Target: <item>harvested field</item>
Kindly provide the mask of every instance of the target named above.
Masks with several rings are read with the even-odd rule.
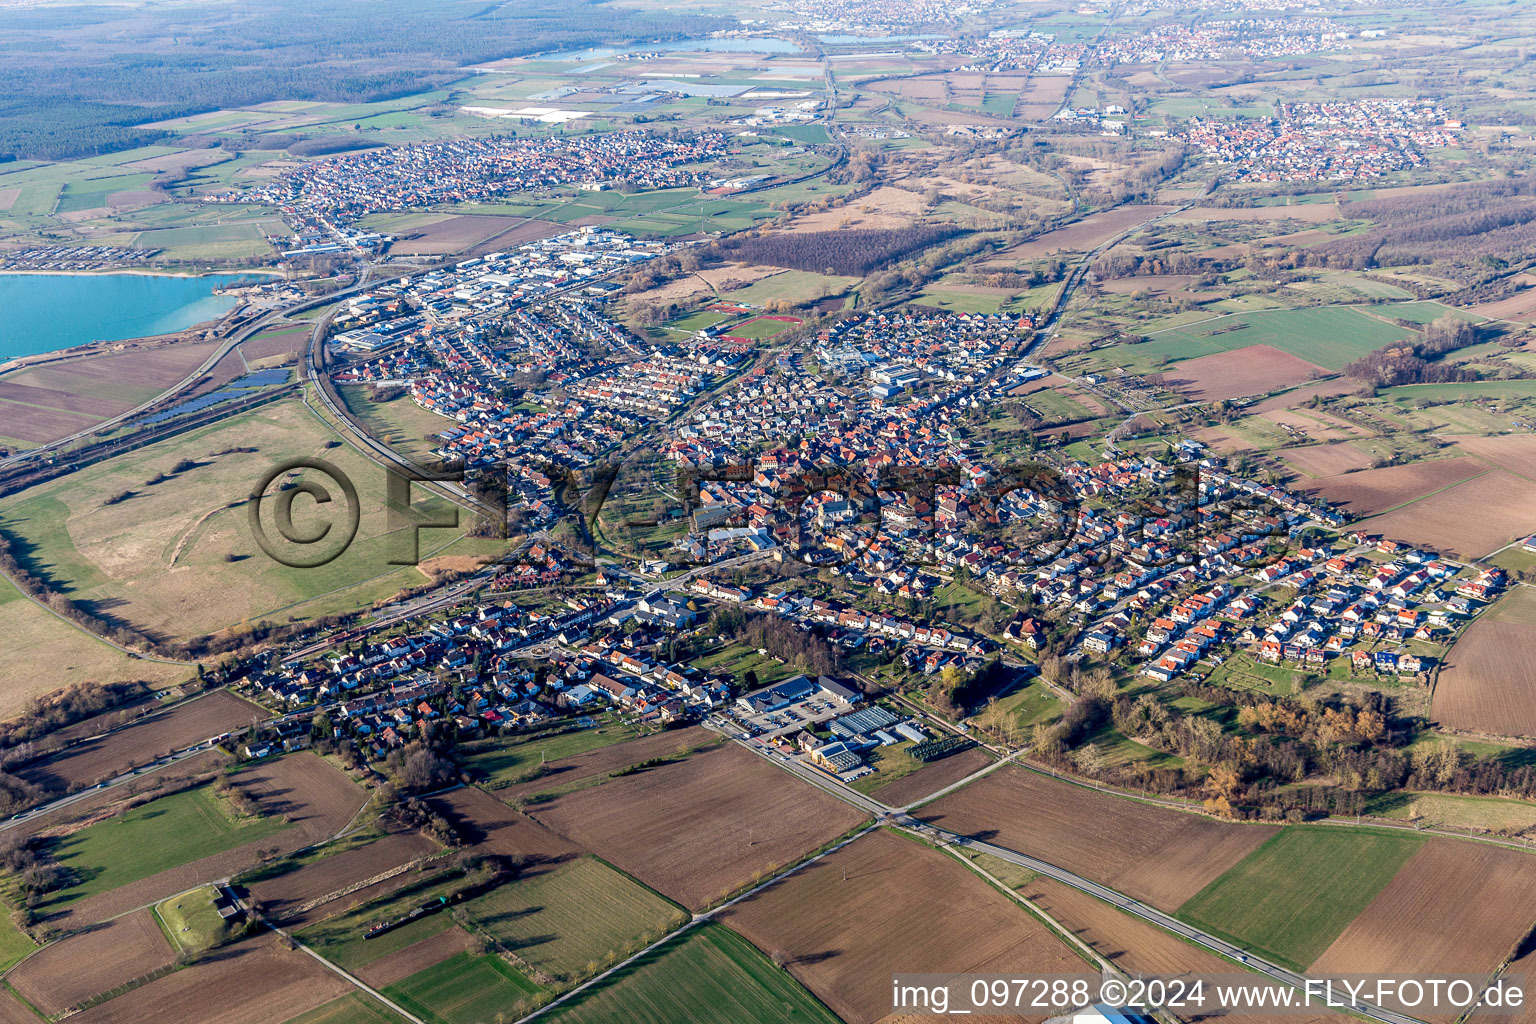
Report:
[[[1318,479],[1303,489],[1343,508],[1355,516],[1371,516],[1414,500],[1487,471],[1485,465],[1471,458],[1447,458],[1367,470]]]
[[[549,762],[538,778],[496,791],[499,797],[509,803],[541,792],[555,790],[626,767],[655,759],[680,756],[684,751],[718,742],[718,736],[702,728],[693,727],[684,730],[668,731],[598,748],[573,756]]]
[[[784,226],[783,230],[800,231],[836,230],[843,228],[886,229],[906,227],[927,211],[927,203],[922,196],[908,190],[892,186],[880,186],[846,204],[795,218]]]
[[[342,911],[387,891],[392,883],[401,884],[413,877],[407,872],[328,902],[307,913],[299,911],[305,905],[388,871],[439,851],[437,844],[417,833],[391,834],[359,847],[321,858],[287,873],[249,884],[252,895],[264,905],[267,917],[282,922],[300,917],[306,922]]]
[[[28,442],[45,443],[83,429],[149,400],[184,378],[215,350],[215,342],[187,342],[134,348],[106,349],[79,357],[51,360],[0,375],[0,423],[6,424],[4,435]]]
[[[1084,963],[1035,918],[948,855],[883,829],[868,835],[720,915],[720,920],[764,950],[787,954],[789,971],[849,1024],[866,1024],[884,1018],[891,1008],[890,974],[915,971],[969,973],[1006,970],[1045,974],[1082,971]]]
[[[8,992],[0,991],[0,1024],[38,1024],[39,1019],[35,1013],[20,1002],[17,997]]]
[[[1180,362],[1168,368],[1163,374],[1165,384],[1190,398],[1203,401],[1235,398],[1267,393],[1299,384],[1324,374],[1324,370],[1302,359],[1267,345],[1254,345]]]
[[[1059,109],[1069,87],[1075,80],[1070,76],[1038,76],[1029,78],[1028,85],[1020,93],[1015,110],[1015,117],[1031,120],[1043,120],[1050,117]]]
[[[488,853],[523,857],[530,865],[553,865],[578,856],[582,850],[484,791],[473,788],[466,788],[432,799],[432,805],[457,825],[478,849]]]
[[[897,807],[909,806],[982,769],[993,761],[981,747],[973,747],[928,764],[908,775],[879,787],[869,793],[872,797],[890,806]]]
[[[1172,223],[1209,223],[1225,221],[1258,222],[1282,222],[1288,220],[1299,220],[1309,223],[1320,223],[1336,219],[1339,215],[1338,207],[1331,203],[1299,203],[1290,205],[1237,208],[1209,207],[1195,207],[1175,213],[1168,219]]]
[[[52,1017],[79,1003],[173,962],[177,958],[149,907],[46,947],[14,969],[5,980],[33,1005]]]
[[[702,909],[742,887],[766,870],[786,865],[858,825],[866,816],[844,803],[790,777],[755,755],[732,744],[562,796],[530,810],[533,817],[691,909]]]
[[[1506,298],[1469,307],[1469,311],[1494,319],[1506,319],[1524,323],[1536,322],[1536,286],[1536,275],[1526,274],[1518,274],[1512,280],[1523,288]]]
[[[28,766],[18,773],[29,781],[50,788],[91,785],[98,781],[147,763],[171,751],[185,748],[236,727],[249,725],[253,718],[266,718],[266,711],[224,690],[218,690],[187,702],[171,710],[81,744],[56,757]]]
[[[1263,399],[1248,408],[1249,413],[1262,414],[1278,409],[1295,408],[1316,396],[1332,396],[1347,393],[1357,385],[1345,378],[1335,379],[1304,385],[1286,393]]]
[[[1129,205],[1093,214],[1078,221],[1007,250],[1005,255],[1015,259],[1036,259],[1064,252],[1087,252],[1173,208],[1159,205]]]
[[[498,246],[512,247],[558,234],[568,229],[562,225],[541,221],[492,215],[456,215],[417,228],[391,245],[391,251],[398,254],[443,255],[462,252],[495,238]]]
[[[1465,437],[1457,439],[1457,447],[1497,467],[1519,476],[1536,478],[1536,437],[1528,434],[1514,434],[1483,437]]]
[[[1346,421],[1328,414],[1312,411],[1274,410],[1264,414],[1263,418],[1275,424],[1296,429],[1311,439],[1321,441],[1340,441],[1360,436],[1362,432],[1356,427]],[[1321,473],[1315,475],[1335,475],[1338,471],[1331,473]]]
[[[1397,873],[1392,880],[1311,966],[1321,973],[1480,973],[1492,971],[1508,957],[1536,922],[1536,856],[1514,850],[1444,838],[1430,838]]]
[[[1467,559],[1480,558],[1514,540],[1536,532],[1536,481],[1499,471],[1491,471],[1387,514],[1366,521],[1365,528],[1407,542],[1425,546]]]
[[[366,794],[357,784],[316,754],[305,751],[242,770],[232,780],[259,803],[265,816],[283,818],[293,826],[261,839],[175,867],[76,902],[59,915],[61,926],[75,927],[104,920],[215,879],[230,876],[260,861],[264,849],[286,854],[331,837],[351,822],[366,800]]]
[[[210,1021],[210,1002],[217,1002],[219,1024],[267,1024],[292,1018],[354,989],[303,952],[287,950],[271,938],[241,944],[217,953],[199,964],[175,972],[69,1018],[77,1024],[139,1024],[151,1020],[174,1024]]]
[[[1536,590],[1515,588],[1493,609],[1480,617],[1452,647],[1438,676],[1432,700],[1431,715],[1442,727],[1486,734],[1536,737]]]
[[[1283,453],[1283,458],[1300,473],[1311,478],[1332,478],[1349,472],[1364,470],[1370,465],[1372,458],[1371,454],[1347,441],[1286,449]]]
[[[989,842],[1055,863],[1170,911],[1185,902],[1274,834],[1275,827],[1221,823],[1201,816],[1153,806],[1049,778],[1020,767],[1007,766],[921,810],[917,816],[963,834],[989,833]]]
[[[1121,912],[1097,898],[1050,879],[1037,877],[1019,890],[1049,915],[1127,973],[1171,977],[1233,973],[1232,962],[1193,945],[1145,921]],[[1229,1024],[1271,1024],[1273,1017],[1255,1013],[1220,1014],[1220,1020]],[[1297,1024],[1315,1024],[1322,1021],[1347,1022],[1347,1016],[1295,1017]]]
[[[394,983],[470,949],[472,937],[460,927],[452,927],[356,969],[356,975],[368,984],[378,989]]]

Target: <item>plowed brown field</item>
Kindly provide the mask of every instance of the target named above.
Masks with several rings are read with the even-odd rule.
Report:
[[[536,820],[594,852],[685,906],[700,910],[753,880],[762,872],[786,865],[866,820],[862,813],[808,784],[797,780],[734,744],[561,796],[529,810]]]
[[[471,936],[461,928],[453,927],[447,930],[410,945],[358,969],[356,975],[369,985],[379,988],[392,984],[468,949],[471,944]]]
[[[263,1024],[289,1019],[355,989],[302,952],[290,951],[269,939],[232,947],[192,967],[175,972],[68,1018],[75,1024],[142,1024],[148,1020],[163,1024]]]
[[[1431,838],[1399,871],[1311,967],[1319,973],[1392,973],[1434,976],[1438,973],[1478,973],[1492,971],[1504,961],[1536,922],[1536,856],[1510,849],[1443,838]]]
[[[1325,371],[1311,363],[1268,345],[1254,345],[1184,361],[1167,368],[1162,374],[1167,385],[1193,399],[1203,401],[1260,395],[1296,385],[1322,375]]]
[[[599,748],[577,755],[549,762],[540,778],[496,791],[496,796],[513,803],[520,797],[566,787],[572,783],[607,774],[612,771],[654,759],[675,756],[681,752],[717,741],[719,736],[697,726],[687,729],[663,732]]]
[[[785,954],[788,970],[846,1022],[864,1024],[884,1018],[890,1011],[892,973],[1004,971],[1039,974],[1083,973],[1087,966],[1040,922],[948,855],[888,831],[875,831],[723,913],[719,919],[767,952]]]
[[[955,832],[982,837],[988,842],[1045,860],[1169,910],[1177,908],[1275,833],[1274,827],[1221,823],[1201,816],[1158,807],[1048,778],[1020,767],[1007,766],[919,810],[918,816]]]
[[[226,691],[219,690],[185,703],[172,710],[76,746],[58,757],[29,766],[19,773],[30,781],[49,787],[85,786],[144,764],[172,750],[185,748],[236,727],[249,725],[253,718],[266,718],[268,712]]]
[[[417,833],[388,835],[366,845],[323,858],[281,875],[252,883],[249,887],[253,896],[263,904],[265,916],[280,921],[287,920],[305,904],[437,851],[437,844]],[[361,901],[352,899],[367,890],[359,891],[316,908],[315,913],[327,917]],[[398,876],[402,882],[411,879],[408,872]],[[305,914],[306,921],[316,919]],[[387,883],[377,883],[382,889]]]
[[[1448,458],[1368,470],[1319,479],[1301,488],[1341,506],[1356,516],[1372,515],[1416,499],[1486,471],[1486,465],[1472,458]]]
[[[479,850],[489,853],[522,857],[532,866],[560,863],[584,851],[480,789],[466,788],[433,799],[431,804],[460,827]]]
[[[1123,913],[1106,903],[1080,891],[1049,879],[1037,878],[1019,889],[1060,924],[1128,974],[1171,977],[1236,973],[1231,962],[1199,948],[1143,920]],[[1232,1013],[1220,1015],[1220,1019],[1228,1024],[1272,1024],[1272,1018],[1259,1014]],[[1320,1016],[1314,1017],[1297,1017],[1294,1024],[1318,1024],[1323,1021],[1345,1022],[1349,1018]]]
[[[175,955],[156,921],[152,909],[147,908],[48,946],[23,962],[6,979],[26,1000],[50,1016],[175,961]]]
[[[1536,590],[1522,587],[1514,589],[1493,609],[1474,622],[1450,650],[1438,676],[1432,702],[1432,716],[1444,727],[1496,735],[1536,736]]]
[[[1494,470],[1390,513],[1367,521],[1364,528],[1410,543],[1424,545],[1466,559],[1483,557],[1513,540],[1536,532],[1536,482],[1505,472]]]

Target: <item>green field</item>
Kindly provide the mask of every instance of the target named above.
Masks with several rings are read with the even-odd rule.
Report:
[[[9,913],[0,918],[0,971],[6,970],[39,947],[15,925]]]
[[[1336,370],[1369,352],[1410,336],[1409,330],[1374,318],[1351,307],[1321,307],[1240,313],[1152,332],[1148,343],[1112,350],[1107,356],[1118,363],[1122,354],[1130,357],[1138,366],[1154,364],[1162,359],[1183,360],[1258,344],[1269,345],[1327,369]]]
[[[174,944],[180,951],[194,953],[208,949],[223,942],[229,935],[228,923],[219,914],[214,905],[215,891],[209,887],[203,887],[170,898],[158,905],[155,911]]]
[[[1380,393],[1385,397],[1399,401],[1409,401],[1420,398],[1438,401],[1448,401],[1483,398],[1495,399],[1526,398],[1536,397],[1536,380],[1530,379],[1493,381],[1474,381],[1398,386],[1385,389]]]
[[[531,1006],[523,1001],[540,993],[540,988],[495,955],[476,955],[464,951],[384,989],[384,994],[407,1010],[431,1024],[484,1024],[491,1021],[516,1019]]]
[[[308,927],[297,933],[298,939],[346,970],[354,970],[415,943],[446,931],[457,925],[446,910],[428,914],[371,940],[364,940],[363,935],[371,924],[400,917],[435,897],[450,896],[465,884],[462,873],[449,871],[430,875],[410,883],[390,894]]]
[[[1178,909],[1179,917],[1297,970],[1305,969],[1356,918],[1423,842],[1422,838],[1408,834],[1319,826],[1292,826],[1284,829]]]
[[[297,399],[286,399],[103,462],[5,499],[0,505],[0,527],[12,537],[23,563],[71,598],[135,626],[172,637],[209,632],[247,620],[298,618],[361,607],[426,579],[416,567],[391,565],[391,559],[410,558],[410,527],[390,533],[383,470],[349,446],[327,447],[337,434]],[[247,502],[251,490],[278,465],[300,457],[317,457],[335,465],[356,487],[360,506],[357,536],[336,559],[316,568],[295,568],[278,563],[259,548],[250,529]],[[426,559],[460,537],[461,529],[422,529],[419,556]],[[294,503],[295,528],[310,533],[329,519],[314,501]],[[449,511],[447,502],[414,489],[412,506],[437,520]],[[343,500],[335,482],[316,472],[314,479],[337,497],[335,525],[342,526]],[[184,459],[195,465],[152,484]],[[268,512],[263,513],[267,531],[285,548]]]
[[[286,1022],[284,1024],[403,1024],[405,1019],[372,998],[360,992],[354,992],[331,1001]]]
[[[636,738],[639,734],[636,728],[621,722],[612,712],[594,716],[599,724],[593,728],[548,732],[506,737],[491,741],[466,744],[461,749],[466,767],[483,776],[488,787],[493,789],[516,783],[544,764]]]
[[[789,321],[759,318],[733,328],[728,331],[729,336],[758,340],[770,338],[789,330],[796,328],[801,325]]]
[[[51,842],[50,852],[61,864],[77,873],[77,883],[50,896],[46,905],[52,907],[81,898],[95,895],[181,865],[277,834],[290,826],[278,818],[237,817],[230,806],[206,785],[155,800]]]
[[[656,950],[549,1013],[551,1024],[675,1024],[684,1020],[692,1024],[837,1024],[837,1018],[784,971],[776,967],[751,944],[722,925],[707,923]]]
[[[686,912],[593,857],[583,857],[551,871],[545,871],[500,887],[465,905],[470,921],[535,967],[565,982],[586,976],[658,938],[687,919]]]

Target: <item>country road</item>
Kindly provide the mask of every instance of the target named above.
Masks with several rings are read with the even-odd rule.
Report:
[[[1308,984],[1307,976],[1271,962],[1243,948],[1197,928],[1111,888],[1092,881],[1053,863],[938,827],[852,789],[794,761],[784,759],[755,745],[733,737],[733,741],[848,804],[943,845],[953,845],[987,854],[1058,881],[1172,933],[1189,942],[1209,950],[1259,974],[1303,990]],[[1349,1009],[1385,1024],[1424,1024],[1420,1019],[1360,1002]]]

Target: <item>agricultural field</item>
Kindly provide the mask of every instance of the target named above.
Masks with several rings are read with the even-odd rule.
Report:
[[[253,897],[260,901],[268,918],[280,922],[296,921],[304,923],[346,910],[410,881],[407,866],[439,851],[437,844],[417,833],[400,833],[385,836],[358,846],[311,860],[293,869],[277,874],[264,873],[246,883]],[[353,891],[353,886],[387,874],[387,878]]]
[[[70,1017],[80,1024],[134,1024],[149,1019],[170,1022],[206,1021],[210,993],[216,993],[220,1008],[219,1019],[228,1024],[265,1024],[298,1016],[356,989],[303,953],[286,949],[273,935],[244,941],[188,968],[180,969]]]
[[[31,1004],[51,1016],[173,963],[177,955],[156,920],[154,910],[146,908],[47,946],[8,974],[5,981]]]
[[[168,710],[151,715],[128,726],[76,745],[61,755],[28,766],[19,774],[36,784],[63,788],[90,785],[232,729],[248,726],[254,717],[265,717],[263,710],[226,690],[217,690],[179,704]]]
[[[405,1024],[404,1018],[369,996],[360,992],[352,992],[289,1020],[284,1024]]]
[[[890,975],[907,971],[970,973],[1010,970],[1041,974],[1072,973],[1086,966],[1065,944],[1018,905],[946,853],[901,835],[881,830],[862,837],[726,911],[720,920],[772,956],[786,960],[788,971],[849,1024],[871,1024],[890,1012]]]
[[[757,756],[735,746],[713,749],[528,807],[531,817],[692,910],[704,909],[772,870],[785,866],[863,822],[864,815],[840,801],[792,779]]]
[[[1192,400],[1211,401],[1265,394],[1302,383],[1320,375],[1322,371],[1316,365],[1263,343],[1242,348],[1179,362],[1163,374],[1163,384]]]
[[[1536,920],[1536,858],[1526,852],[1477,843],[1434,837],[1422,843],[1391,880],[1311,965],[1316,972],[1425,972],[1439,970],[1470,973],[1489,973],[1511,955]]]
[[[1232,962],[1078,890],[1047,878],[1033,877],[1017,887],[1020,892],[1101,955],[1129,974],[1175,976],[1224,974],[1234,971]],[[1273,1018],[1262,1013],[1236,1011],[1222,1014],[1220,1019],[1238,1024],[1268,1024]],[[1298,1024],[1314,1024],[1326,1020],[1337,1021],[1343,1018],[1320,1015],[1312,1018],[1297,1016]]]
[[[1390,343],[1410,337],[1410,331],[1349,306],[1334,306],[1229,314],[1147,332],[1150,341],[1130,348],[1138,365],[1151,365],[1161,360],[1184,360],[1257,345],[1268,346],[1325,370],[1337,371],[1353,360]]]
[[[1432,716],[1443,728],[1495,735],[1536,736],[1536,638],[1536,590],[1519,586],[1506,595],[1497,605],[1482,614],[1452,646],[1437,679],[1431,709]]]
[[[74,873],[78,881],[45,902],[46,910],[106,892],[205,857],[274,836],[286,826],[280,819],[238,815],[232,806],[206,786],[158,799],[107,821],[99,822],[52,843],[48,852]]]
[[[0,717],[12,717],[24,708],[27,701],[65,686],[88,682],[101,683],[144,681],[156,685],[171,685],[188,680],[196,670],[194,666],[134,658],[59,617],[22,594],[7,578],[0,577],[0,633],[9,641],[0,648]],[[38,664],[49,665],[47,674],[37,672]]]
[[[1494,469],[1473,477],[1460,484],[1428,494],[1390,512],[1363,521],[1362,528],[1467,559],[1477,559],[1533,532],[1532,508],[1536,508],[1536,481]]]
[[[1411,834],[1321,827],[1287,827],[1179,908],[1181,918],[1298,970],[1314,962],[1420,848],[1424,840]]]
[[[52,897],[43,910],[68,928],[97,923],[217,878],[230,877],[268,857],[276,857],[332,837],[352,821],[366,800],[363,790],[318,755],[302,752],[243,768],[230,776],[231,783],[255,801],[259,815],[230,814],[223,799],[206,787],[194,788],[135,807],[51,841],[60,860],[83,871],[79,883]],[[119,844],[135,844],[129,853],[119,852]]]
[[[430,1024],[480,1024],[504,1013],[514,1018],[532,1007],[529,997],[538,995],[538,988],[498,956],[460,952],[383,989],[386,996]]]
[[[1413,462],[1405,465],[1346,472],[1322,477],[1303,486],[1304,490],[1345,509],[1355,516],[1374,516],[1417,501],[1486,472],[1488,467],[1474,459],[1453,457]],[[1343,454],[1351,462],[1357,461],[1351,448]],[[1303,449],[1302,460],[1309,458]]]
[[[383,471],[348,446],[328,447],[336,436],[298,400],[284,400],[104,462],[0,501],[0,525],[34,571],[87,609],[95,608],[150,634],[171,638],[203,634],[269,616],[285,619],[357,607],[426,579],[416,567],[389,565],[410,538],[387,533]],[[318,457],[333,463],[356,484],[361,507],[357,539],[335,560],[318,569],[293,569],[272,560],[258,548],[248,525],[248,494],[277,465],[296,457]],[[427,558],[460,536],[461,530],[421,530],[420,552]],[[295,529],[313,532],[320,517],[312,505],[295,505]],[[416,501],[426,513],[439,518],[448,505],[441,499],[425,495]],[[172,473],[185,460],[192,467]]]
[[[1220,823],[1201,816],[1163,808],[1049,778],[1017,766],[1007,766],[920,809],[919,818],[964,835],[989,832],[989,842],[1052,862],[1168,910],[1180,906],[1275,834],[1275,827]]]
[[[191,374],[216,349],[216,343],[184,340],[176,343],[127,347],[125,351],[105,350],[86,355],[37,363],[0,373],[0,434],[23,447],[50,442],[88,428],[101,421],[127,411],[154,398]]]
[[[890,806],[903,807],[920,801],[986,767],[993,762],[993,758],[985,748],[977,746],[926,764],[907,757],[903,759],[910,764],[902,774],[886,772],[880,782],[866,790],[872,797]],[[885,749],[895,750],[904,745]],[[857,781],[863,783],[871,776]]]
[[[533,967],[565,982],[593,973],[595,966],[610,964],[680,925],[688,917],[680,908],[640,886],[594,857],[583,857],[548,871],[504,885],[465,905],[466,916],[478,928]]]
[[[548,1018],[557,1024],[598,1024],[618,1020],[640,1024],[672,1024],[683,1019],[698,1024],[834,1024],[839,1019],[748,942],[720,924],[705,923],[649,953],[621,971],[552,1011]]]

